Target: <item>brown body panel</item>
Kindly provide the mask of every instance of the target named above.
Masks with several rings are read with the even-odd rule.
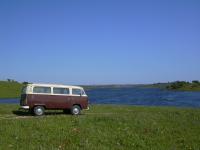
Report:
[[[30,107],[30,109],[34,108],[34,106],[38,106],[38,105],[46,107],[44,108],[47,109],[68,109],[72,108],[73,105],[78,105],[82,108],[80,109],[87,109],[88,105],[88,97],[86,96],[81,96],[63,95],[52,95],[34,94],[22,94],[20,104],[21,106],[26,105]]]

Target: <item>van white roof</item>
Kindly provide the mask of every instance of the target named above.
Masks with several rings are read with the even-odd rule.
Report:
[[[78,86],[67,85],[57,84],[48,84],[34,83],[29,84],[31,83],[27,84],[27,86],[38,86],[51,87],[58,87],[69,88],[73,88],[84,89],[82,87]]]

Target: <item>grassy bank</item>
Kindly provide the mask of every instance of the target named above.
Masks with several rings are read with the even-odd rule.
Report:
[[[22,112],[17,111],[18,106],[14,105],[0,105],[0,149],[77,149],[100,149],[98,150],[106,149],[110,150],[111,149],[165,149],[200,149],[200,110],[198,109],[175,108],[161,107],[146,107],[124,106],[94,105],[89,111],[84,111],[82,116],[74,116],[63,114],[59,111],[50,111],[45,117],[34,117]]]
[[[187,91],[200,91],[200,82],[196,80],[197,81],[193,81],[190,83],[191,82],[181,81],[177,81],[172,83],[166,87],[167,89],[172,90]]]
[[[0,81],[0,98],[16,98],[20,96],[21,89],[23,85],[21,83],[15,82]]]
[[[200,82],[197,80],[195,80],[191,82],[182,81],[178,81],[166,83],[159,83],[144,85],[145,88],[157,88],[170,90],[181,91],[200,91]]]

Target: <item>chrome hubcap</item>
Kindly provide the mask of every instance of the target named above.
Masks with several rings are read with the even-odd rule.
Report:
[[[78,108],[74,108],[73,111],[74,114],[79,114],[79,109]]]
[[[36,111],[37,114],[40,115],[44,112],[43,111],[41,108],[37,108]]]

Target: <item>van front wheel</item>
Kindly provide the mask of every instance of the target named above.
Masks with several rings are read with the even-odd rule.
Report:
[[[80,106],[76,105],[74,105],[71,109],[71,114],[73,115],[77,115],[81,114],[81,110]]]
[[[34,107],[34,113],[36,116],[40,116],[44,115],[45,110],[43,106],[38,106]]]

